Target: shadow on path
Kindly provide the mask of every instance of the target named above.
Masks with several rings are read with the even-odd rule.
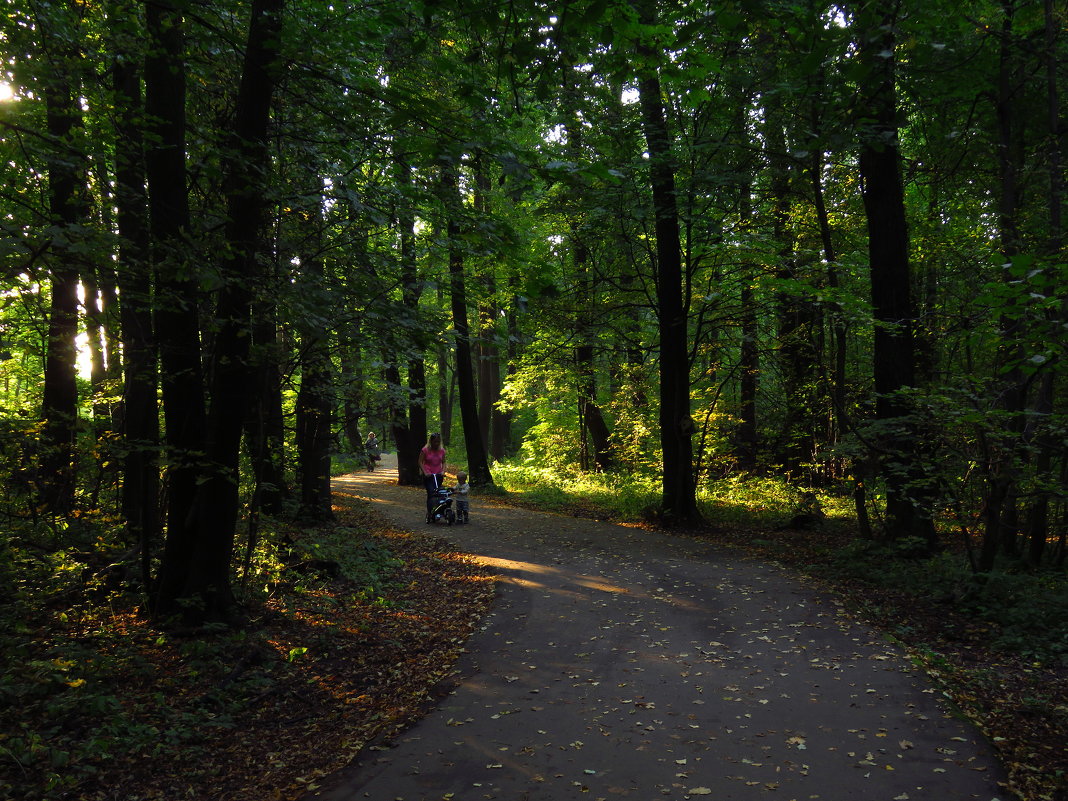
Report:
[[[1003,772],[981,735],[942,706],[942,701],[898,649],[871,630],[843,616],[835,602],[788,571],[694,540],[521,509],[481,506],[473,496],[470,524],[434,530],[499,573],[499,600],[458,666],[462,680],[438,707],[384,750],[369,750],[315,797],[328,800],[417,801],[421,799],[539,801],[574,799],[822,799],[830,801],[933,799],[948,801],[998,798]],[[425,531],[423,490],[396,486],[395,457],[385,456],[379,471],[336,478],[335,488],[369,498],[380,512],[403,528]]]

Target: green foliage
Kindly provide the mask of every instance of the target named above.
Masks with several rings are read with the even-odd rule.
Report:
[[[986,574],[973,574],[960,554],[954,552],[925,557],[923,544],[905,540],[887,543],[858,540],[833,551],[827,566],[817,569],[838,580],[847,579],[913,596],[938,599],[991,628],[991,642],[998,650],[1044,663],[1068,665],[1068,579],[1060,572],[1014,572],[1004,569]]]
[[[572,465],[546,464],[532,457],[494,464],[494,475],[498,485],[510,495],[523,502],[560,511],[577,510],[602,518],[628,522],[647,521],[654,517],[659,506],[662,489],[658,480],[652,477],[622,472],[602,473],[582,472]],[[737,476],[709,482],[698,492],[699,507],[703,517],[712,524],[725,524],[750,529],[759,529],[784,524],[800,508],[806,495],[813,492],[776,478]],[[852,519],[850,500],[832,493],[817,492],[817,501],[829,520],[846,521]]]
[[[803,507],[805,494],[814,494],[819,506],[830,520],[847,521],[853,519],[853,512],[846,498],[835,493],[801,487],[777,477],[735,475],[706,483],[697,495],[703,516],[712,523],[724,523],[754,529],[783,525]]]
[[[540,465],[535,459],[518,459],[504,463],[496,463],[493,470],[496,483],[515,499],[544,508],[560,511],[580,509],[599,518],[626,521],[641,521],[658,502],[660,489],[658,483],[648,479],[622,473],[584,473],[571,466]]]
[[[301,556],[337,564],[340,574],[347,580],[359,588],[361,593],[372,597],[380,594],[397,568],[403,564],[386,548],[362,530],[348,526],[330,525],[303,531],[295,546]]]

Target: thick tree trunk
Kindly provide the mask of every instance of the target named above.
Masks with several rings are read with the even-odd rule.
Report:
[[[300,518],[317,522],[332,518],[330,483],[330,457],[332,409],[329,352],[321,331],[318,337],[310,334],[303,344],[304,357],[301,373],[301,381],[296,404],[296,441],[298,453],[298,468],[300,487]]]
[[[447,165],[442,172],[442,191],[448,219],[450,290],[453,325],[456,335],[456,374],[458,385],[460,406],[468,464],[467,470],[471,485],[487,485],[492,483],[485,446],[479,424],[469,328],[463,254],[459,239],[461,232],[457,173],[454,165]]]
[[[282,347],[279,341],[274,301],[260,299],[254,304],[251,361],[253,374],[252,381],[255,388],[245,428],[246,441],[256,484],[256,508],[274,516],[282,512],[284,501],[290,496],[285,474],[285,428],[282,398]]]
[[[894,4],[877,0],[864,6],[858,17],[861,62],[866,70],[861,106],[869,116],[863,129],[859,161],[868,231],[872,302],[876,319],[873,356],[876,409],[882,453],[882,474],[887,487],[886,534],[891,538],[918,537],[933,549],[935,536],[926,490],[928,479],[919,458],[923,448],[922,433],[909,428],[909,408],[899,391],[915,386],[916,353],[914,340],[908,236],[898,143],[894,48]]]
[[[476,331],[474,341],[475,371],[478,415],[481,438],[488,454],[491,444],[491,425],[494,408],[500,393],[498,364],[496,351],[495,320],[493,307],[494,279],[492,272],[493,267],[483,262],[476,278],[483,286],[482,295],[476,304]],[[479,149],[472,161],[474,192],[473,200],[474,212],[482,218],[488,218],[490,213],[489,202],[489,177],[486,171],[484,154]]]
[[[152,145],[146,152],[146,171],[150,201],[151,262],[155,272],[154,325],[158,345],[167,462],[167,535],[156,589],[155,613],[166,618],[179,614],[186,580],[194,555],[192,510],[198,475],[197,462],[202,456],[206,418],[199,332],[199,294],[189,236],[190,215],[187,192],[185,102],[184,32],[180,9],[172,2],[152,0],[144,3],[149,41],[145,66],[147,129]]]
[[[247,44],[235,109],[232,159],[227,165],[227,240],[230,252],[222,273],[230,279],[220,292],[216,306],[218,326],[213,353],[206,449],[211,470],[200,480],[196,500],[197,552],[185,586],[185,596],[201,599],[206,620],[231,618],[235,601],[231,587],[231,566],[239,510],[239,458],[241,435],[248,416],[250,395],[254,373],[250,364],[252,294],[262,275],[258,257],[265,249],[262,245],[266,204],[267,132],[280,48],[282,0],[253,0]]]
[[[681,241],[671,140],[665,117],[659,78],[655,66],[660,56],[644,44],[638,46],[638,56],[647,65],[639,76],[639,90],[643,129],[650,158],[650,175],[655,215],[656,252],[656,283],[660,360],[660,408],[659,419],[663,452],[663,480],[662,513],[667,523],[687,523],[701,520],[696,503],[696,484],[694,474],[692,437],[695,427],[690,408],[687,310],[684,303]]]
[[[239,506],[238,485],[238,458],[241,433],[248,413],[248,395],[252,374],[249,366],[251,295],[257,276],[265,199],[263,175],[267,166],[266,135],[279,46],[281,0],[253,0],[246,52],[235,112],[232,156],[225,167],[228,178],[226,235],[230,248],[222,273],[230,278],[217,299],[216,314],[219,322],[212,362],[211,406],[205,420],[205,453],[209,468],[199,475],[177,560],[166,565],[165,582],[161,583],[160,612],[172,615],[182,607],[181,599],[194,599],[199,603],[182,609],[188,622],[231,619],[234,607],[230,571]],[[180,354],[188,360],[188,343]],[[175,532],[168,531],[168,547]]]
[[[142,577],[146,591],[151,595],[151,560],[161,534],[159,465],[157,455],[160,437],[157,394],[157,359],[153,330],[149,251],[148,204],[143,163],[144,142],[139,121],[142,103],[140,75],[133,59],[119,57],[112,68],[117,102],[115,197],[120,244],[117,266],[117,278],[121,297],[120,310],[123,365],[122,437],[125,452],[123,472],[122,513],[131,540],[140,543]]]
[[[1049,237],[1046,252],[1055,260],[1063,249],[1063,232],[1062,211],[1064,192],[1063,157],[1061,147],[1062,134],[1061,130],[1057,50],[1057,25],[1052,0],[1043,0],[1044,16],[1046,84],[1047,106],[1049,195],[1048,193]],[[1040,382],[1035,405],[1032,427],[1036,430],[1036,474],[1040,482],[1051,484],[1056,480],[1052,468],[1057,449],[1056,438],[1048,433],[1048,422],[1055,407],[1056,373],[1048,369]],[[1035,567],[1041,563],[1050,531],[1050,512],[1051,492],[1039,488],[1029,509],[1027,518],[1028,562]],[[1068,318],[1068,299],[1061,306],[1061,319]]]

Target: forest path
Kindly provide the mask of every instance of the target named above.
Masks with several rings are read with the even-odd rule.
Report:
[[[472,496],[471,524],[433,529],[499,573],[498,601],[460,660],[458,685],[425,717],[384,749],[367,751],[316,797],[331,801],[477,801],[565,801],[569,799],[760,799],[847,801],[996,799],[1004,773],[980,733],[952,715],[900,650],[872,630],[842,615],[833,599],[786,570],[697,540],[480,502]],[[395,457],[386,455],[379,470],[336,478],[335,486],[373,501],[375,508],[403,529],[427,530],[423,490],[396,486]]]

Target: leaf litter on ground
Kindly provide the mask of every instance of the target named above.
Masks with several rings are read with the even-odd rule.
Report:
[[[301,798],[323,778],[348,764],[355,755],[417,720],[448,677],[459,654],[488,609],[495,591],[492,575],[437,537],[397,530],[384,523],[363,500],[335,493],[336,527],[351,530],[354,548],[366,542],[392,559],[389,579],[372,593],[340,576],[310,576],[297,587],[281,581],[266,601],[246,610],[250,624],[241,632],[225,631],[189,639],[158,629],[138,614],[133,597],[102,623],[98,617],[57,633],[43,625],[26,640],[43,657],[63,650],[64,637],[77,644],[84,663],[97,665],[91,682],[71,680],[66,692],[115,701],[95,716],[82,709],[83,726],[59,743],[42,720],[41,732],[30,731],[34,723],[0,719],[0,745],[34,736],[42,745],[29,759],[0,761],[0,796],[31,800],[73,796],[83,801],[149,800],[194,797],[249,801]],[[74,756],[58,770],[55,756],[62,744]],[[94,748],[72,745],[75,736],[98,742]]]

